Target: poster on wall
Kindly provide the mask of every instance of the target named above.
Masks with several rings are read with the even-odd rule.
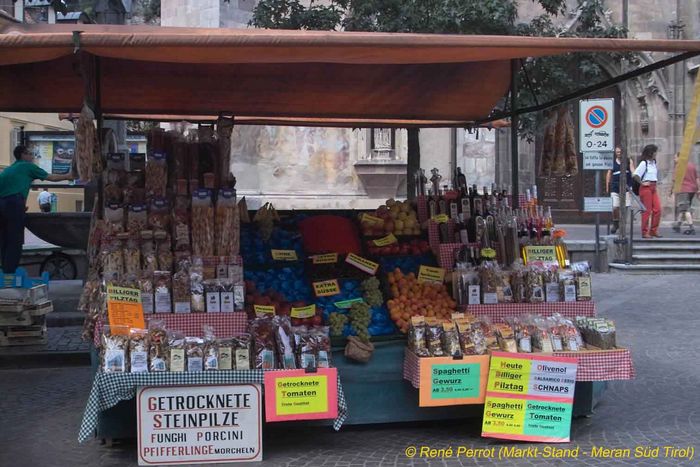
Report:
[[[166,387],[139,387],[137,391],[138,449],[138,465],[150,465],[202,464],[262,461],[262,399],[260,384],[236,384],[232,385],[201,385]]]
[[[53,174],[67,174],[71,169],[75,148],[75,141],[57,141],[53,143],[52,167],[51,170]]]

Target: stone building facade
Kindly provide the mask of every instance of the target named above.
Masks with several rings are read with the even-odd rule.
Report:
[[[388,197],[405,196],[406,164],[406,132],[401,130],[392,133],[390,148],[379,147],[387,139],[368,130],[257,127],[240,127],[235,130],[233,153],[234,170],[238,177],[240,191],[253,201],[262,199],[271,200],[282,208],[369,207]],[[613,96],[618,100],[618,141],[629,155],[637,156],[644,145],[653,143],[660,147],[658,160],[663,184],[669,187],[672,170],[672,154],[679,149],[697,70],[695,62],[690,61],[627,82],[592,97]],[[421,166],[427,170],[437,167],[443,175],[443,182],[449,182],[455,166],[462,167],[470,184],[507,186],[511,184],[510,145],[510,129],[470,132],[463,129],[425,129],[420,132]],[[624,4],[628,4],[627,23],[631,36],[642,39],[661,38],[696,38],[700,33],[699,0],[608,0],[608,20],[622,24]],[[257,0],[166,0],[161,5],[161,25],[170,26],[246,28]],[[556,198],[571,197],[573,201],[561,210],[563,218],[570,220],[587,219],[579,215],[582,196],[593,194],[592,173],[582,173],[572,180],[545,180],[537,177],[538,144],[520,141],[519,188],[521,192],[535,184],[555,202]],[[521,2],[520,20],[527,20],[541,13],[531,2]],[[611,76],[622,73],[624,64],[602,61]],[[672,200],[664,191],[664,218],[673,216]],[[577,1],[571,0],[571,14],[560,17],[563,25],[576,22],[574,6]],[[666,54],[643,54],[642,61],[646,64],[666,58]]]

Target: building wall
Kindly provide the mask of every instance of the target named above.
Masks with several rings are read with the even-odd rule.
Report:
[[[161,2],[161,26],[168,26],[191,27],[214,28],[220,27],[220,9],[223,2],[219,0],[166,0]]]

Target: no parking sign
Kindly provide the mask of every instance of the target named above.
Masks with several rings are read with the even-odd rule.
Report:
[[[580,128],[579,135],[580,151],[584,153],[589,152],[614,152],[614,99],[610,98],[606,99],[580,100]]]

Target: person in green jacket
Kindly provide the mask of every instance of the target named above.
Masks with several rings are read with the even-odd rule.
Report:
[[[24,145],[18,145],[13,151],[16,161],[0,173],[0,244],[1,268],[4,273],[14,273],[20,261],[24,239],[24,220],[26,208],[26,200],[32,183],[35,179],[53,181],[64,181],[76,179],[72,173],[61,175],[49,174],[34,163],[34,156]]]

